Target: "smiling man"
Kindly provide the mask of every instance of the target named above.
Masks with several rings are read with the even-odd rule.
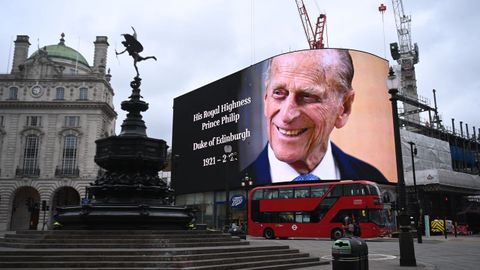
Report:
[[[258,184],[292,181],[348,179],[349,180],[368,180],[384,183],[388,182],[382,174],[372,166],[341,151],[335,144],[330,141],[330,134],[334,128],[340,129],[347,124],[356,93],[352,88],[352,83],[354,72],[352,60],[348,50],[332,49],[323,49],[294,52],[274,57],[268,65],[265,83],[266,87],[264,98],[264,112],[267,125],[268,145],[253,164],[255,179]],[[352,133],[352,141],[356,138]]]

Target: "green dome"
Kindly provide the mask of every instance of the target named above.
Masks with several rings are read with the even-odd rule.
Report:
[[[80,53],[73,49],[65,45],[64,42],[63,37],[58,45],[51,45],[45,46],[34,52],[30,57],[31,58],[39,54],[39,50],[46,51],[48,56],[54,58],[59,58],[67,60],[72,60],[70,61],[81,63],[87,66],[89,66],[87,61],[86,60]]]

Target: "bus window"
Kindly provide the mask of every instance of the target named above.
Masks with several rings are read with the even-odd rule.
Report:
[[[294,195],[295,198],[306,198],[310,197],[310,191],[309,187],[298,187],[293,191],[295,192]]]
[[[321,221],[321,220],[328,210],[321,209],[316,211],[311,214],[311,223],[317,223]]]
[[[368,214],[369,210],[365,209],[360,209],[362,210],[357,210],[358,212],[359,213],[355,216],[358,218],[358,222],[367,222],[369,221],[369,217]]]
[[[347,196],[353,196],[354,194],[354,185],[350,184],[346,185],[344,187],[344,195]]]
[[[263,191],[265,190],[261,189],[258,189],[260,190],[256,190],[252,196],[252,200],[258,200],[263,199]]]
[[[279,194],[279,198],[288,199],[293,198],[293,189],[291,188],[288,188],[284,189],[280,189]]]
[[[279,214],[276,212],[264,212],[262,217],[260,221],[259,219],[259,222],[272,223],[280,222],[279,221]]]
[[[347,196],[363,196],[367,195],[367,191],[365,187],[365,185],[359,184],[349,184],[344,186],[344,195]]]
[[[326,185],[322,186],[312,187],[311,190],[311,197],[322,197],[328,190],[330,186]]]
[[[384,209],[370,209],[369,212],[369,220],[374,223],[380,226],[385,226],[385,225],[387,219],[386,214],[386,210]]]
[[[379,186],[373,185],[366,185],[366,186],[368,190],[368,194],[370,195],[374,195],[381,196],[381,193],[378,187]]]
[[[294,222],[294,213],[292,212],[281,212],[278,214],[279,218],[279,222],[285,222],[290,223]]]
[[[343,223],[345,219],[345,217],[349,217],[351,220],[352,216],[352,210],[348,209],[342,209],[344,210],[340,210],[331,221],[332,223],[335,222],[339,223]]]
[[[331,191],[327,196],[328,197],[338,197],[343,196],[343,185],[339,184],[340,185],[335,185],[333,189]]]
[[[329,210],[337,200],[337,198],[325,198],[318,206],[317,208],[320,209],[325,209]]]
[[[361,192],[362,197],[363,196],[369,195],[367,194],[369,193],[366,186],[364,185],[359,185],[361,184],[357,185],[358,187],[358,189],[357,189],[360,194]]]
[[[312,222],[319,222],[323,217],[330,209],[335,203],[337,200],[337,198],[326,198],[322,200],[322,201],[317,207],[315,210],[314,214],[312,216]]]
[[[264,193],[264,199],[277,199],[278,197],[278,189],[266,189]]]
[[[310,215],[309,213],[301,212],[296,212],[295,215],[295,222],[298,223],[310,223]]]

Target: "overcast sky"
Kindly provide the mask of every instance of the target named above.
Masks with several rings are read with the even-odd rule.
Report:
[[[171,146],[173,99],[178,96],[280,53],[309,48],[294,0],[199,0],[151,1],[147,0],[125,1],[121,0],[109,1],[94,0],[71,1],[50,1],[0,0],[0,73],[10,73],[15,35],[30,35],[30,55],[39,47],[58,43],[61,32],[65,33],[66,45],[75,49],[85,56],[89,64],[93,65],[94,41],[96,36],[107,36],[110,45],[107,67],[111,69],[115,108],[119,114],[117,121],[117,135],[125,115],[119,105],[131,94],[129,83],[135,74],[129,55],[115,56],[114,50],[123,50],[121,33],[132,33],[130,26],[134,26],[145,49],[142,56],[155,55],[159,61],[149,60],[138,64],[142,80],[142,95],[151,107],[143,115],[147,125],[147,136],[166,140]],[[478,111],[480,98],[480,30],[479,1],[469,0],[448,1],[424,0],[403,0],[405,14],[412,16],[412,40],[419,45],[420,61],[416,66],[418,94],[433,101],[432,89],[437,89],[437,103],[445,124],[451,127],[451,118],[455,118],[457,129],[459,120],[468,123],[470,131],[474,125],[478,131],[480,120]],[[386,58],[394,64],[389,51],[389,43],[398,41],[391,1],[365,0],[304,0],[312,24],[320,13],[327,13],[327,26],[328,46],[334,48],[347,48],[365,51]],[[378,7],[382,2],[387,6],[383,23]]]

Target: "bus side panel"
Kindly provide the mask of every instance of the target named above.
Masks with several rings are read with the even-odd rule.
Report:
[[[259,210],[262,212],[268,212],[291,211],[312,211],[319,204],[320,200],[319,198],[299,198],[295,199],[290,199],[286,200],[284,199],[280,199],[260,200],[260,206]]]

